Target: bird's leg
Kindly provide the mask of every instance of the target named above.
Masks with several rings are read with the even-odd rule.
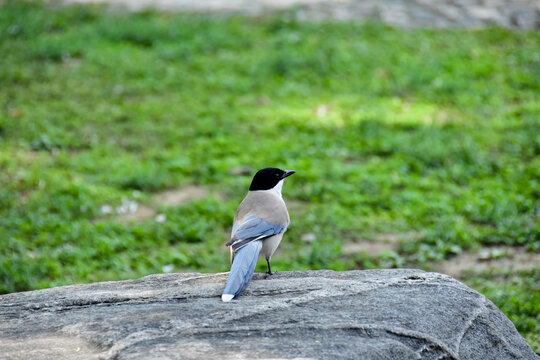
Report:
[[[269,259],[266,259],[268,268],[268,271],[265,273],[269,276],[274,274],[276,272],[272,272],[271,269],[270,263]]]

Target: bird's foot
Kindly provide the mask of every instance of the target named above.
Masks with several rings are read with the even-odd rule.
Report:
[[[265,279],[266,279],[273,275],[277,273],[277,271],[267,271],[265,274]]]

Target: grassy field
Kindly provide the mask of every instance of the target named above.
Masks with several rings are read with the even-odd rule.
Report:
[[[7,1],[0,9],[0,294],[74,283],[133,278],[164,271],[228,271],[229,263],[226,242],[235,209],[247,190],[253,171],[270,165],[298,171],[284,186],[284,196],[290,206],[292,225],[272,263],[276,270],[406,267],[436,269],[439,262],[495,245],[524,248],[530,253],[540,252],[540,32],[514,32],[497,28],[478,31],[399,30],[377,24],[297,23],[289,13],[265,19],[223,18],[152,13],[123,14],[92,7],[46,8],[38,4]],[[463,280],[492,300],[509,316],[536,351],[540,353],[540,268],[537,263],[530,271],[470,272]],[[379,238],[381,233],[395,240],[395,248],[375,254],[363,251],[344,254],[345,245]],[[194,184],[203,195],[168,207],[160,192]],[[147,208],[149,215],[127,220],[121,213]]]

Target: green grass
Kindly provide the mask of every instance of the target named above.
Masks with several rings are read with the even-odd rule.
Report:
[[[132,14],[110,12],[98,7],[47,8],[37,3],[7,1],[0,9],[0,294],[74,283],[133,278],[162,271],[164,265],[173,265],[174,271],[228,271],[226,242],[235,209],[249,187],[250,177],[229,175],[230,168],[247,166],[254,170],[271,165],[298,171],[284,186],[284,196],[290,203],[292,224],[272,264],[279,270],[328,268],[338,270],[372,267],[424,267],[468,250],[475,251],[487,245],[503,244],[540,252],[540,33],[514,32],[496,28],[479,31],[449,30],[399,30],[379,24],[326,23],[298,23],[288,13],[264,19],[226,18],[147,12]],[[524,325],[539,315],[538,300],[530,297],[529,275],[521,273],[507,286],[480,276],[466,280],[497,303],[539,352],[538,326]],[[160,207],[167,220],[126,223],[100,212],[102,205],[119,206],[125,198],[148,204],[155,191],[194,183],[220,194],[175,207]],[[420,239],[403,238],[397,250],[376,256],[343,256],[342,244],[390,232],[399,235],[419,231]],[[317,236],[311,244],[300,239],[307,232]]]

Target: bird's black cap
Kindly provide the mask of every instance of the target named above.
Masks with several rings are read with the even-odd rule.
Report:
[[[295,170],[283,170],[276,168],[265,168],[258,171],[255,175],[252,181],[249,191],[262,190],[268,190],[273,188],[277,185],[279,181],[295,173]]]

